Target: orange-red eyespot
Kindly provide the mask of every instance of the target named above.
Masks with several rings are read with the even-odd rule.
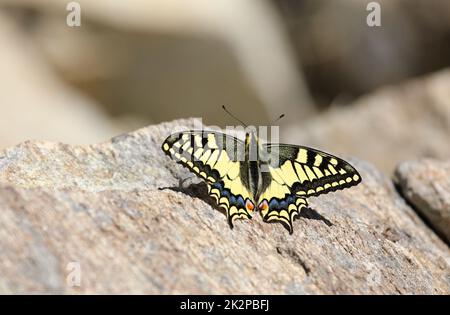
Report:
[[[247,198],[245,205],[246,209],[248,212],[252,212],[253,211],[255,207],[253,203],[248,199]]]
[[[265,199],[258,205],[258,209],[261,211],[263,211],[267,210],[269,206],[267,200]]]

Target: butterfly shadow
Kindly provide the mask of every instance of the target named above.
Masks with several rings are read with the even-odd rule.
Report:
[[[170,190],[183,193],[191,197],[200,199],[205,202],[213,208],[221,213],[226,216],[226,211],[222,208],[217,205],[216,201],[213,197],[208,194],[208,189],[206,183],[202,182],[198,183],[193,183],[187,186],[183,185],[184,181],[180,181],[179,186],[167,187],[162,187],[157,189],[162,190]]]
[[[222,208],[218,206],[215,199],[209,195],[206,183],[202,182],[198,183],[193,183],[187,186],[183,186],[183,181],[180,181],[179,186],[167,187],[163,187],[158,190],[164,190],[168,189],[177,192],[181,192],[193,198],[198,198],[210,205],[214,209],[218,211],[226,216],[226,211]],[[333,226],[333,223],[313,209],[308,207],[304,207],[300,212],[297,218],[304,218],[314,220],[322,221],[328,226]]]
[[[323,222],[328,226],[333,226],[334,224],[329,220],[313,209],[308,207],[303,207],[298,216],[298,218],[301,217],[308,219],[314,220],[318,220]]]

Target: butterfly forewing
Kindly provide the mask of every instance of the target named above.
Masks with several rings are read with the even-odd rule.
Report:
[[[273,175],[274,180],[280,181],[288,186],[292,192],[299,196],[307,197],[320,195],[329,192],[354,186],[361,182],[361,177],[354,167],[347,162],[339,158],[324,152],[314,149],[302,146],[298,146],[283,144],[267,144],[262,147],[266,150],[269,157],[269,168]]]

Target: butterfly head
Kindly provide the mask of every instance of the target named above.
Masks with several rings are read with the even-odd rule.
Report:
[[[257,135],[255,130],[251,130],[251,131],[246,133],[245,140],[245,144],[246,150],[250,155],[253,158],[252,161],[255,161],[257,157],[259,145],[259,139]]]
[[[245,143],[246,145],[250,145],[254,143],[258,143],[258,138],[255,131],[252,130],[252,131],[246,133],[245,139]]]

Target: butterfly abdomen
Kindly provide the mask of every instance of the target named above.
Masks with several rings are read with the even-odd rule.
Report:
[[[245,161],[241,165],[241,177],[245,177],[246,181],[247,187],[252,194],[253,200],[255,203],[258,198],[259,192],[261,192],[263,187],[263,175],[261,171],[261,162],[260,157],[262,148],[260,147],[258,139],[255,133],[246,133],[245,150]]]

